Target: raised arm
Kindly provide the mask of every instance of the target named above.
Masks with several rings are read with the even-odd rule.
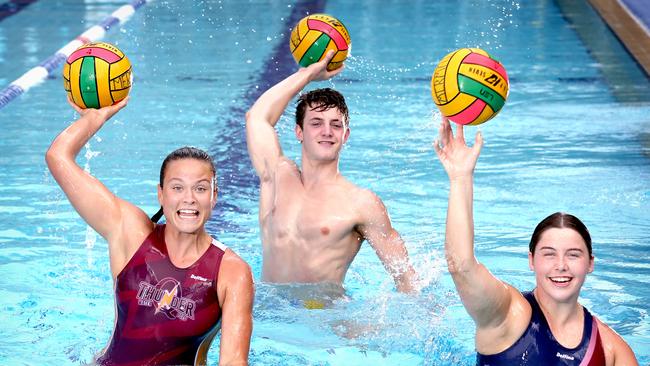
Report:
[[[500,327],[508,316],[516,290],[497,279],[476,258],[474,252],[473,189],[473,173],[483,142],[482,136],[478,132],[473,147],[468,147],[465,142],[462,126],[458,125],[456,137],[453,134],[449,121],[444,117],[439,132],[439,139],[434,142],[435,150],[449,177],[450,187],[446,227],[445,251],[449,270],[464,306],[477,325],[477,335],[484,329]]]
[[[394,229],[384,204],[375,194],[369,191],[365,191],[363,208],[364,222],[359,228],[360,232],[373,248],[386,269],[390,273],[394,280],[398,291],[404,293],[415,293],[418,289],[416,285],[417,275],[410,262],[405,244],[398,232]]]
[[[270,170],[275,167],[282,153],[277,134],[275,130],[275,126],[291,100],[295,96],[311,81],[326,80],[338,74],[343,68],[332,71],[326,71],[327,64],[335,54],[331,50],[325,59],[306,68],[301,68],[296,72],[263,93],[246,114],[246,126],[248,150],[254,168],[260,178],[267,177]]]
[[[248,357],[253,324],[252,310],[254,295],[254,286],[251,271],[248,265],[232,251],[226,251],[219,270],[219,294],[222,310],[222,318],[219,365],[239,366],[248,364]]]
[[[46,154],[46,161],[49,169],[75,209],[86,222],[103,237],[108,241],[111,255],[111,266],[114,275],[121,270],[129,254],[125,247],[114,243],[126,243],[121,237],[123,231],[123,222],[129,222],[133,235],[139,232],[144,233],[152,225],[143,212],[127,202],[120,199],[113,194],[98,180],[80,167],[76,161],[76,157],[80,150],[99,129],[116,113],[126,105],[126,99],[117,104],[99,109],[87,109],[83,110],[71,103],[81,117],[56,137]]]

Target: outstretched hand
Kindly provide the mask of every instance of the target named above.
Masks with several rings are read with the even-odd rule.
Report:
[[[71,106],[78,113],[83,117],[87,115],[99,118],[104,122],[108,120],[120,110],[126,106],[128,102],[129,98],[128,96],[124,99],[117,103],[113,105],[104,107],[99,109],[89,108],[83,109],[76,105],[68,95],[68,102]]]
[[[439,136],[434,142],[434,148],[442,164],[451,180],[472,175],[483,143],[483,139],[481,133],[477,132],[474,145],[470,147],[466,144],[462,125],[457,125],[457,129],[456,136],[454,136],[449,120],[443,116],[439,131]]]
[[[341,67],[331,71],[327,71],[327,66],[334,56],[335,52],[333,50],[329,50],[324,59],[320,61],[310,65],[306,68],[311,72],[311,81],[320,81],[327,80],[339,74],[344,69],[345,65],[341,65]]]

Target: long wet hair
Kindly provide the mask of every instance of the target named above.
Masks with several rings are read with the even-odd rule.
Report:
[[[530,240],[529,249],[531,255],[534,255],[535,249],[542,235],[547,229],[554,228],[567,228],[572,229],[580,235],[586,244],[590,258],[593,257],[592,252],[592,244],[591,237],[587,228],[581,220],[570,214],[561,212],[557,212],[542,220],[535,229]]]
[[[349,112],[344,98],[342,94],[335,90],[330,88],[324,88],[320,89],[316,89],[301,95],[298,100],[298,103],[296,107],[296,123],[302,130],[307,107],[311,108],[319,112],[327,110],[331,108],[337,108],[343,116],[345,125],[349,126]]]
[[[214,186],[216,189],[216,170],[214,161],[210,155],[205,151],[195,147],[186,146],[175,150],[168,155],[164,160],[161,166],[159,180],[160,187],[162,188],[167,167],[170,162],[183,159],[192,159],[207,162],[210,166],[214,182]],[[157,223],[163,215],[163,208],[161,206],[157,213],[151,217],[151,222]]]

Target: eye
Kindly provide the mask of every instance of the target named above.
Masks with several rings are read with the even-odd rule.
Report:
[[[199,193],[203,193],[209,190],[208,189],[208,188],[203,186],[199,186],[194,189]]]
[[[551,252],[545,252],[547,253],[543,253],[543,256],[547,258],[551,258],[555,256],[555,253]]]
[[[174,191],[175,191],[179,192],[183,190],[183,187],[179,185],[174,185],[170,188]]]
[[[331,125],[335,128],[339,129],[343,127],[342,124],[337,123],[335,124]]]

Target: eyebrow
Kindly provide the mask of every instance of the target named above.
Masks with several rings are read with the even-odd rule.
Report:
[[[557,251],[555,248],[547,246],[544,246],[539,248],[540,252],[542,250],[546,250]],[[584,252],[583,249],[579,248],[570,248],[566,250],[568,251],[566,252],[573,251]]]
[[[176,181],[183,183],[185,181],[179,178],[170,178],[169,181],[169,183]],[[205,182],[209,184],[211,183],[211,179],[202,179],[198,181],[195,183],[200,183]]]

